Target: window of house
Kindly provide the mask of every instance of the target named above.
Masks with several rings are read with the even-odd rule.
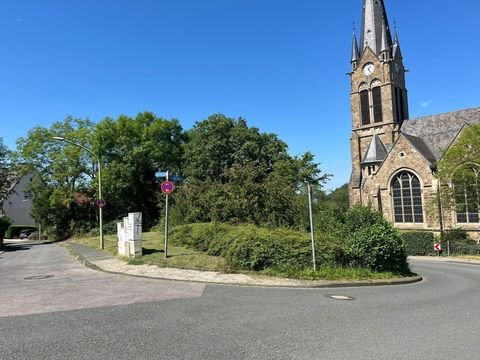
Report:
[[[395,176],[391,185],[394,213],[394,221],[397,223],[423,223],[424,219],[423,215],[422,192],[420,181],[412,172],[404,171]]]
[[[480,200],[479,171],[474,168],[462,168],[455,173],[452,183],[454,192],[456,217],[457,219],[457,223],[461,223],[465,224],[470,223],[479,223],[479,206]]]

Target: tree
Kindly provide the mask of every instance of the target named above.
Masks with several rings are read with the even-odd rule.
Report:
[[[182,128],[177,120],[168,120],[160,118],[149,112],[145,112],[133,117],[121,116],[117,119],[105,118],[96,127],[92,139],[92,146],[94,151],[101,156],[103,167],[103,192],[108,205],[105,209],[106,218],[116,219],[130,212],[139,211],[143,213],[143,221],[146,228],[150,227],[158,221],[159,213],[158,201],[159,183],[155,176],[156,172],[160,170],[168,170],[172,173],[180,173],[181,166],[184,136]]]
[[[64,120],[54,123],[49,129],[42,127],[36,127],[30,130],[26,138],[18,138],[16,158],[17,163],[22,165],[23,172],[33,172],[35,175],[29,189],[33,195],[32,216],[59,238],[67,237],[78,228],[89,228],[91,223],[96,221],[95,210],[92,203],[94,196],[94,190],[92,184],[96,178],[96,170],[88,153],[79,147],[71,144],[52,140],[54,136],[63,137],[70,140],[88,147],[94,126],[92,121],[68,117]]]
[[[9,159],[10,153],[8,149],[4,146],[2,137],[0,140],[0,200],[3,200],[7,196],[12,184],[13,179],[10,165],[9,164]]]
[[[258,225],[293,227],[298,225],[302,210],[301,201],[303,185],[307,182],[320,187],[327,179],[329,175],[321,174],[319,164],[314,163],[312,154],[308,153],[295,157],[289,156],[287,145],[274,134],[261,133],[257,128],[249,127],[244,119],[232,119],[219,114],[198,123],[188,133],[188,140],[185,145],[184,170],[186,180],[175,198],[175,202],[186,222],[216,221],[238,223],[252,223]]]
[[[466,126],[461,132],[458,137],[451,146],[447,150],[438,164],[438,176],[442,185],[440,193],[440,199],[443,209],[450,209],[454,208],[457,216],[457,221],[461,223],[473,222],[477,223],[479,219],[480,187],[480,124]]]

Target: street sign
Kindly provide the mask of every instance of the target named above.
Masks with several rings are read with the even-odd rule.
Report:
[[[434,250],[437,251],[441,251],[442,247],[441,249],[441,244],[439,243],[435,243],[434,246]]]
[[[106,201],[103,199],[99,199],[96,201],[96,205],[101,208],[104,208],[106,205]]]
[[[169,181],[166,181],[161,184],[161,188],[162,192],[166,194],[172,194],[175,188],[173,183]]]

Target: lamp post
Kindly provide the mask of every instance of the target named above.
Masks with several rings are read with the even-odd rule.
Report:
[[[86,147],[82,145],[66,139],[62,137],[53,137],[54,141],[55,140],[66,142],[79,147],[83,149],[93,156],[97,160],[98,174],[98,195],[99,199],[102,199],[102,195],[101,174],[101,165],[99,156],[92,151]],[[100,243],[100,249],[104,249],[103,225],[103,206],[99,206],[99,221]]]

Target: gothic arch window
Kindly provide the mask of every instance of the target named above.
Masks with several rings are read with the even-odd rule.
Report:
[[[370,118],[370,108],[369,93],[368,89],[366,90],[361,90],[360,93],[360,99],[361,115],[362,125],[368,125],[371,123]]]
[[[393,202],[394,218],[395,223],[424,223],[422,199],[422,191],[421,184],[417,176],[408,171],[402,171],[394,176],[391,183],[391,190]]]
[[[455,203],[455,207],[457,223],[467,224],[470,223],[479,223],[480,185],[480,174],[478,169],[474,167],[463,167],[455,172],[452,181]]]
[[[382,96],[381,93],[381,82],[377,79],[372,82],[372,94],[373,112],[374,123],[379,123],[383,122]]]

